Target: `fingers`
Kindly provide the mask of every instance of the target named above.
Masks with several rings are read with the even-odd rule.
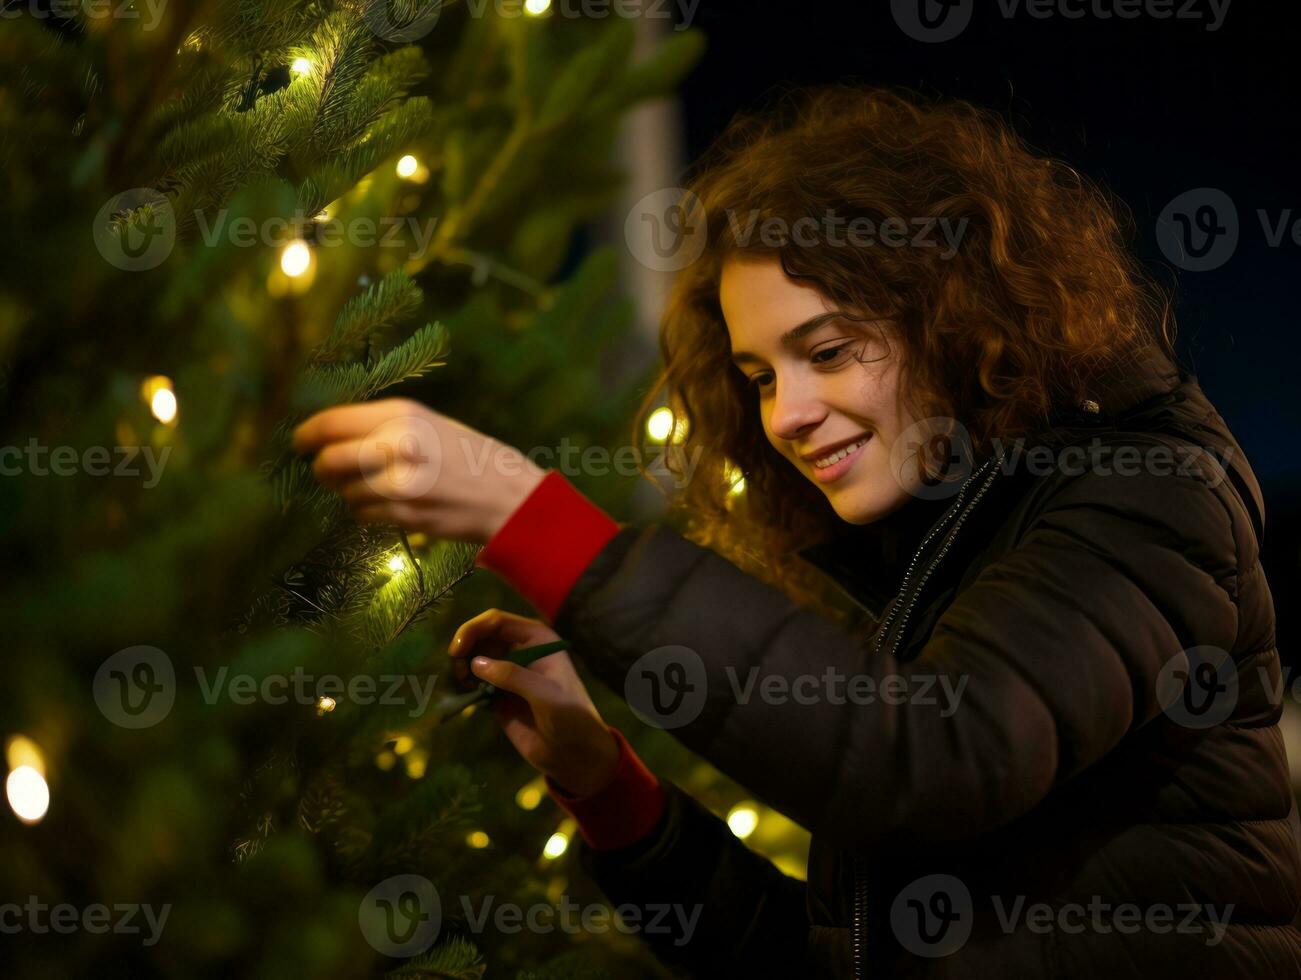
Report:
[[[385,451],[370,441],[361,438],[330,443],[320,450],[313,461],[312,467],[315,477],[324,485],[335,488],[351,482],[366,482],[364,478],[382,472],[392,461],[393,452],[390,448]]]
[[[359,439],[386,421],[398,415],[431,411],[424,406],[406,399],[393,398],[332,407],[314,414],[295,428],[292,438],[293,448],[300,453],[314,452],[329,444]]]
[[[556,694],[553,683],[540,674],[528,668],[505,660],[476,656],[470,663],[474,674],[481,679],[501,689],[518,695],[530,703],[555,700]]]
[[[455,657],[467,655],[481,642],[490,640],[508,646],[512,644],[536,644],[559,638],[557,634],[539,620],[518,615],[494,608],[484,611],[461,625],[456,631],[449,645],[449,654]]]

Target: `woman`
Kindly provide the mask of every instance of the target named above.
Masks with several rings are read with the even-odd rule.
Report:
[[[1239,446],[1192,376],[1173,361],[1165,306],[1128,254],[1110,202],[1065,165],[1033,155],[998,119],[964,103],[937,104],[883,90],[837,86],[794,93],[766,112],[735,120],[692,179],[690,220],[705,236],[704,254],[680,273],[663,324],[664,386],[686,429],[679,447],[701,463],[678,503],[692,515],[691,541],[664,526],[619,526],[554,471],[542,471],[513,449],[409,401],[331,408],[297,430],[320,478],[345,496],[357,517],[487,544],[478,558],[530,599],[542,621],[489,611],[458,629],[451,654],[475,656],[475,674],[519,695],[495,707],[507,734],[581,826],[583,864],[613,904],[676,909],[644,937],[663,961],[697,976],[1152,977],[1299,977],[1301,862],[1282,739],[1272,601],[1259,562],[1263,501]],[[672,783],[658,781],[596,712],[564,653],[522,668],[499,659],[507,650],[556,637],[563,634],[593,673],[688,747],[813,833],[807,884],[779,873]],[[825,573],[853,603],[820,600],[808,568]],[[488,450],[512,465],[471,471]],[[729,494],[731,466],[745,474],[744,494]]]

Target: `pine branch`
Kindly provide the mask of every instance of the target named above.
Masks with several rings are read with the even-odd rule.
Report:
[[[385,332],[395,324],[410,317],[419,307],[423,298],[422,291],[404,270],[396,269],[362,293],[348,301],[338,315],[329,336],[312,354],[311,361],[317,365],[357,359],[371,346],[382,340]]]

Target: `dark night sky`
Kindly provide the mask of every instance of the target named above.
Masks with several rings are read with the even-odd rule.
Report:
[[[1290,294],[1301,270],[1301,247],[1288,233],[1278,246],[1269,244],[1258,211],[1265,210],[1270,224],[1301,221],[1301,193],[1296,176],[1301,80],[1296,74],[1298,12],[1293,4],[1230,4],[1217,31],[1206,29],[1216,16],[1209,1],[1177,0],[1166,7],[1198,12],[1201,19],[1032,17],[1023,0],[1010,18],[1002,13],[1012,0],[975,0],[969,25],[953,40],[928,44],[912,38],[896,23],[889,0],[831,5],[769,4],[747,0],[701,0],[692,22],[708,35],[709,52],[682,89],[689,158],[697,157],[737,109],[759,105],[775,84],[844,81],[900,85],[1001,110],[1037,150],[1064,159],[1118,195],[1134,213],[1137,253],[1165,284],[1177,283],[1179,350],[1241,442],[1266,493],[1266,561],[1279,616],[1284,658],[1301,663],[1289,639],[1298,628],[1289,608],[1301,582],[1301,465],[1295,444],[1301,425],[1296,363],[1298,320]],[[1177,195],[1204,186],[1227,192],[1240,215],[1240,243],[1230,259],[1211,272],[1176,270],[1162,253],[1155,235],[1158,214]],[[1068,10],[1118,9],[1120,0],[1068,0]]]

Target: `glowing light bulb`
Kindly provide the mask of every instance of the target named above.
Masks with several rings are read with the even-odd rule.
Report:
[[[50,796],[48,786],[41,772],[31,765],[21,765],[11,771],[6,781],[6,794],[10,805],[18,819],[25,823],[34,824],[40,821],[48,810]]]
[[[397,755],[402,755],[412,750],[415,744],[413,739],[409,736],[404,735],[398,737],[394,742],[392,749]]]
[[[387,563],[389,570],[396,574],[405,570],[406,566],[406,558],[402,555],[398,554],[390,557]]]
[[[414,156],[409,154],[401,157],[396,166],[396,171],[399,177],[410,178],[415,175],[419,167],[418,159]]]
[[[319,717],[334,710],[336,706],[336,700],[327,696],[323,696],[318,699],[316,706]]]
[[[674,427],[674,417],[672,411],[666,407],[657,408],[648,418],[646,424],[647,432],[651,439],[657,442],[662,442],[668,438]]]
[[[745,486],[745,481],[741,470],[730,463],[725,466],[725,482],[728,487],[728,495],[735,496],[744,492]]]
[[[490,838],[484,831],[473,831],[467,835],[466,841],[469,846],[476,849],[482,849],[487,847],[490,843]]]
[[[309,73],[312,68],[312,64],[310,60],[304,57],[299,57],[292,62],[291,69],[294,73],[300,75]]]
[[[726,819],[729,828],[736,837],[743,839],[751,835],[757,826],[759,816],[753,806],[747,803],[742,803],[732,808],[729,812]]]
[[[534,16],[540,16],[546,12],[551,6],[550,0],[525,0],[524,8],[527,14]]]
[[[544,846],[543,851],[543,856],[553,860],[563,855],[567,849],[569,842],[569,836],[563,833],[558,831],[553,833]]]
[[[282,251],[280,259],[280,266],[285,275],[291,278],[296,278],[303,275],[310,266],[312,258],[310,249],[305,241],[298,239],[287,244]]]
[[[515,801],[520,808],[527,810],[533,810],[540,804],[542,797],[542,792],[540,788],[531,783],[521,788],[516,794]]]
[[[151,412],[158,421],[168,425],[176,419],[178,408],[176,396],[170,388],[160,388],[154,392],[150,402]]]

